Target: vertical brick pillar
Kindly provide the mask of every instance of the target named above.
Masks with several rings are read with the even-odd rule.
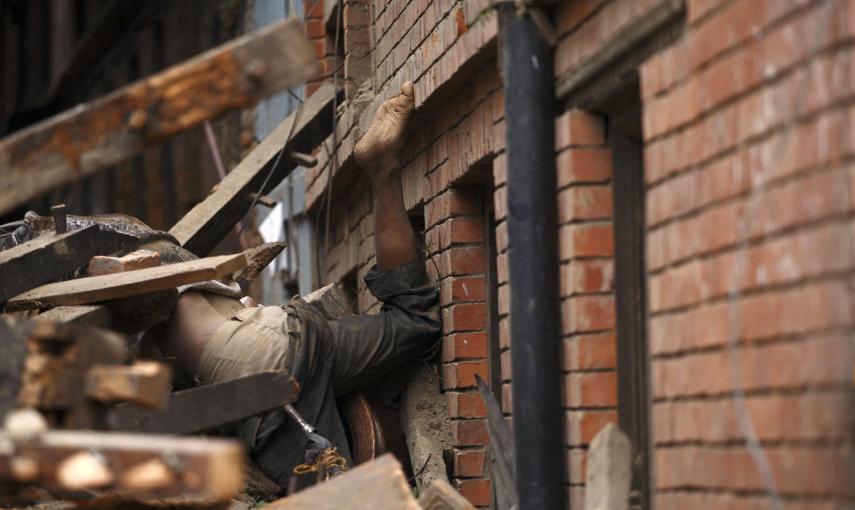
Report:
[[[443,324],[443,334],[441,360],[442,388],[448,398],[453,445],[453,482],[459,491],[476,506],[489,506],[491,502],[491,486],[486,469],[486,448],[488,437],[485,418],[486,409],[477,389],[475,374],[488,381],[488,368],[486,282],[487,265],[484,238],[485,231],[481,193],[476,189],[460,189],[450,188],[441,192],[425,205],[426,227],[426,243],[436,268],[430,260],[427,265],[432,272],[436,272],[440,287]]]
[[[304,18],[306,33],[314,48],[316,56],[321,64],[321,77],[332,72],[336,65],[336,51],[333,38],[327,36],[323,18],[324,14],[324,2],[330,2],[338,0],[304,0]],[[321,86],[324,80],[321,78],[307,81],[305,92],[306,96],[310,95]]]
[[[580,508],[583,500],[586,450],[594,435],[608,422],[616,422],[617,390],[614,293],[613,286],[613,243],[612,166],[610,149],[606,146],[603,119],[578,109],[564,114],[557,119],[556,130],[560,281],[563,340],[562,345],[563,356],[565,425],[565,445],[567,449],[567,469],[571,507]]]

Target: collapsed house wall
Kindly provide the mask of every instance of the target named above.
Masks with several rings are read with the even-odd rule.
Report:
[[[641,507],[755,507],[776,493],[785,501],[823,505],[852,498],[851,412],[852,326],[851,137],[853,5],[845,1],[814,2],[606,0],[558,2],[551,11],[558,40],[555,53],[557,191],[565,435],[566,468],[567,500],[573,509],[583,506],[586,447],[603,424],[616,420],[627,431],[638,453],[633,501]],[[349,83],[348,101],[340,107],[337,130],[306,177],[307,209],[318,221],[321,280],[355,284],[360,312],[376,312],[379,307],[361,280],[374,261],[370,188],[353,164],[352,151],[377,106],[397,92],[403,80],[415,81],[417,110],[403,158],[406,205],[424,236],[428,268],[439,280],[444,323],[440,364],[453,438],[452,477],[458,489],[476,506],[490,505],[492,489],[486,455],[485,407],[475,389],[475,373],[492,383],[507,416],[512,411],[508,303],[506,203],[502,84],[496,61],[497,18],[488,1],[342,1],[344,50],[333,48],[335,1],[306,2],[310,25],[329,30],[316,38],[319,55],[348,59],[349,40],[363,40],[367,25],[348,12],[368,8],[371,67],[360,83]],[[360,81],[346,66],[327,81]],[[745,447],[753,427],[760,447]]]

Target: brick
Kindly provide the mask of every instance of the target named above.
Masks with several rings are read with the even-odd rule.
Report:
[[[608,423],[617,423],[617,412],[613,410],[600,411],[585,410],[581,411],[565,411],[565,444],[569,446],[588,446],[596,434]]]
[[[610,181],[612,174],[612,163],[611,150],[604,148],[574,148],[562,152],[558,155],[556,163],[557,179],[557,188],[563,188],[571,184],[590,182],[600,183]]]
[[[485,361],[468,361],[466,362],[460,362],[450,363],[442,365],[443,377],[442,385],[444,390],[455,389],[474,388],[478,386],[475,377],[476,374],[486,381],[488,378],[488,368]]]
[[[465,393],[457,392],[450,392],[446,393],[449,405],[449,416],[453,418],[482,418],[486,417],[486,406],[479,392],[474,391]],[[471,475],[475,477],[481,475]]]
[[[454,452],[454,472],[456,476],[463,477],[480,477],[484,475],[486,458],[486,450],[482,448],[474,450],[459,450]]]
[[[610,219],[613,214],[613,193],[610,185],[602,185],[598,186],[572,186],[557,193],[558,213],[558,220],[559,224],[580,220]]]
[[[561,305],[562,321],[562,329],[565,335],[583,332],[593,332],[613,329],[615,325],[615,312],[614,297],[610,295],[579,295],[564,300]]]
[[[555,132],[555,148],[559,151],[571,147],[602,145],[605,141],[605,130],[603,117],[580,110],[572,110],[563,114],[556,119]]]
[[[441,304],[472,302],[482,302],[486,300],[486,285],[485,278],[482,276],[462,277],[450,277],[442,280],[440,284],[441,290]]]
[[[654,458],[657,490],[686,487],[723,489],[737,491],[753,490],[763,486],[763,480],[747,449],[741,445],[734,447],[720,447],[686,446],[657,449]],[[855,489],[850,482],[854,470],[847,451],[836,446],[786,446],[765,446],[764,451],[771,467],[777,485],[789,494],[824,496],[829,494],[854,495]],[[796,466],[810,466],[810,469],[797,469]]]
[[[613,290],[613,261],[609,259],[576,259],[560,266],[560,296],[565,297],[577,294],[606,292]]]
[[[483,446],[489,443],[485,419],[477,419],[475,420],[451,420],[451,429],[453,445],[458,447],[465,446]]]
[[[755,423],[759,441],[841,441],[846,439],[851,429],[851,418],[845,411],[848,397],[846,391],[832,389],[808,391],[794,394],[747,395],[745,402],[747,410]],[[721,398],[689,401],[661,402],[654,404],[652,412],[652,440],[658,444],[685,442],[719,443],[743,440],[743,433],[738,424],[733,403],[728,394]]]
[[[137,250],[121,257],[107,256],[95,256],[90,259],[86,271],[87,275],[92,276],[111,274],[128,271],[158,266],[161,264],[160,255],[156,252],[145,250]]]
[[[457,333],[444,336],[443,341],[442,354],[441,358],[443,362],[456,361],[467,359],[483,358],[487,357],[489,353],[487,339],[487,334],[482,332],[470,332],[468,333]]]
[[[841,335],[829,334],[797,342],[754,345],[742,348],[739,353],[741,385],[745,391],[798,390],[817,385],[843,384],[851,380],[853,357]],[[654,399],[685,397],[714,397],[728,395],[733,390],[732,367],[733,359],[728,350],[696,353],[674,358],[654,359],[651,364],[651,392]]]
[[[483,241],[485,227],[482,217],[454,217],[449,220],[451,244],[456,244],[475,243]]]
[[[481,303],[464,303],[452,305],[442,310],[443,328],[446,333],[467,331],[484,330],[487,324],[487,308],[485,304]]]
[[[575,336],[562,341],[563,357],[562,367],[565,371],[616,368],[616,341],[614,332],[607,332]]]
[[[564,376],[564,406],[568,408],[611,408],[617,406],[617,374],[613,371],[604,372],[582,373],[578,374],[572,373]]]
[[[480,246],[474,247],[457,247],[451,248],[442,253],[441,259],[444,275],[448,276],[478,274],[485,272],[485,262],[484,249]]]
[[[613,230],[611,222],[598,222],[596,223],[572,224],[559,227],[559,252],[560,260],[564,261],[579,257],[611,257],[614,249],[613,242]]]
[[[473,479],[458,481],[456,485],[458,491],[476,507],[488,507],[492,501],[492,488],[490,480]]]

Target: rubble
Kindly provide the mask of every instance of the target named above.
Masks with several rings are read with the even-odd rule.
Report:
[[[242,420],[279,409],[292,410],[301,388],[286,371],[271,371],[184,390],[167,356],[148,357],[149,335],[169,320],[182,289],[201,288],[236,298],[285,247],[284,243],[268,243],[236,254],[207,256],[254,204],[276,205],[265,196],[298,165],[315,165],[316,158],[308,154],[330,133],[333,108],[341,93],[334,86],[324,85],[265,139],[200,202],[166,233],[153,231],[134,218],[118,215],[91,217],[69,215],[64,205],[53,206],[50,217],[28,212],[23,219],[0,227],[0,415],[7,418],[0,432],[0,504],[33,504],[45,508],[65,508],[63,501],[91,508],[234,508],[271,500],[269,508],[334,508],[422,509],[400,464],[385,452],[383,435],[368,401],[358,393],[353,400],[364,423],[354,425],[364,464],[349,469],[330,449],[329,481],[279,500],[282,490],[249,461],[238,440],[191,436],[201,434],[214,435]],[[318,68],[298,22],[288,21],[226,45],[0,141],[0,214],[75,177],[91,175],[229,109],[244,106],[315,74]],[[429,461],[417,481],[425,508],[472,508],[444,480],[443,450],[422,449]],[[353,310],[341,286],[328,286],[304,298],[331,321]],[[192,104],[177,100],[180,89],[211,83],[199,90]],[[81,139],[62,138],[68,128],[81,131]],[[255,306],[247,296],[243,306]]]

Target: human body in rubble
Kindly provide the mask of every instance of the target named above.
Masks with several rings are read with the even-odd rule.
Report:
[[[197,383],[204,384],[226,381],[268,370],[285,369],[300,383],[301,393],[295,405],[298,412],[350,460],[344,427],[335,403],[336,396],[346,393],[404,363],[424,357],[434,351],[439,334],[438,292],[435,283],[429,278],[404,206],[398,153],[404,141],[407,121],[414,107],[413,85],[407,82],[398,95],[381,106],[365,136],[360,140],[355,152],[356,161],[371,181],[375,198],[374,215],[376,265],[364,278],[371,293],[384,303],[378,315],[352,315],[328,322],[314,308],[297,299],[285,306],[260,306],[245,308],[236,300],[193,291],[183,294],[159,344],[164,355],[177,357],[183,370],[196,375]],[[251,454],[267,475],[283,487],[287,486],[294,467],[302,462],[306,440],[296,423],[279,410],[243,423],[239,433],[249,446]]]
[[[265,371],[285,369],[299,382],[301,390],[294,408],[350,462],[350,454],[344,427],[334,399],[401,365],[430,355],[437,346],[440,329],[437,286],[428,276],[404,206],[398,154],[404,141],[407,121],[414,107],[413,84],[405,83],[400,94],[381,105],[368,131],[357,145],[354,156],[373,186],[376,265],[365,277],[369,291],[384,303],[378,315],[350,315],[334,321],[326,320],[316,309],[297,298],[286,305],[244,307],[238,299],[192,289],[182,293],[172,317],[154,338],[163,356],[177,358],[179,368],[199,384],[223,382]],[[245,421],[237,433],[248,445],[251,455],[267,475],[283,487],[287,487],[294,467],[302,463],[307,439],[296,423],[279,410]],[[171,242],[159,238],[150,228],[147,232],[155,238],[144,247],[160,252],[165,264],[196,257]],[[137,220],[118,216],[112,218],[118,230],[149,228]]]

